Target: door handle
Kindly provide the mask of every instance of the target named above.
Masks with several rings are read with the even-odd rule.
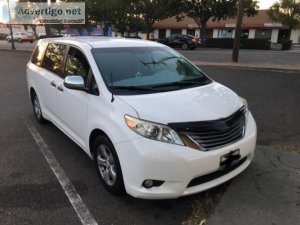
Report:
[[[56,87],[56,85],[54,81],[53,80],[50,84],[52,85],[50,86]]]
[[[63,87],[62,86],[58,86],[57,89],[62,92],[63,92]]]

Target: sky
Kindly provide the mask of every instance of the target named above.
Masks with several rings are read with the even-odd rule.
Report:
[[[258,0],[260,9],[267,9],[275,2],[277,1],[275,0]]]

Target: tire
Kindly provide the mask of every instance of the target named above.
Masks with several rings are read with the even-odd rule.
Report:
[[[18,42],[21,43],[22,43],[22,39],[20,38],[18,38]]]
[[[30,41],[30,43],[33,43],[33,41]]]
[[[183,43],[181,47],[183,51],[184,50],[187,50],[188,48],[188,44],[187,43]]]
[[[7,39],[7,40],[10,44],[11,40],[11,39]]]
[[[101,182],[107,191],[115,195],[120,195],[125,193],[125,191],[122,172],[118,157],[114,147],[111,141],[105,136],[100,135],[96,139],[93,145],[94,161],[98,176]]]
[[[35,117],[38,122],[38,123],[43,124],[47,122],[47,120],[45,120],[42,114],[42,110],[40,105],[39,100],[35,92],[32,95],[32,104]]]

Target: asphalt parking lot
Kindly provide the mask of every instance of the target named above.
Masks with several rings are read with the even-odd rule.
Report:
[[[192,196],[173,200],[151,201],[136,199],[126,195],[117,197],[108,194],[98,181],[93,163],[77,145],[50,123],[43,126],[36,124],[32,111],[26,88],[26,80],[25,67],[30,56],[30,52],[22,52],[0,51],[0,151],[0,224],[41,224],[45,225],[64,224],[81,224],[72,206],[41,152],[27,126],[33,127],[38,131],[73,185],[93,217],[98,224],[161,224],[168,225],[183,224],[192,214],[195,201],[205,203],[206,198],[222,191],[222,187]],[[214,79],[233,89],[240,95],[248,99],[249,105],[258,125],[258,145],[285,148],[292,151],[300,148],[300,103],[300,78],[299,73],[284,73],[275,71],[203,67],[202,69]]]

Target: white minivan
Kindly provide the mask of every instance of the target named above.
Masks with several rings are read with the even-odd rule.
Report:
[[[27,66],[27,82],[35,116],[38,122],[50,121],[54,124],[82,148],[94,160],[98,175],[105,188],[111,193],[118,194],[125,192],[135,197],[149,199],[174,198],[204,191],[227,181],[245,170],[252,160],[256,143],[257,128],[246,101],[231,90],[214,81],[184,57],[172,49],[156,42],[130,39],[101,37],[63,38],[44,39],[39,41]]]

